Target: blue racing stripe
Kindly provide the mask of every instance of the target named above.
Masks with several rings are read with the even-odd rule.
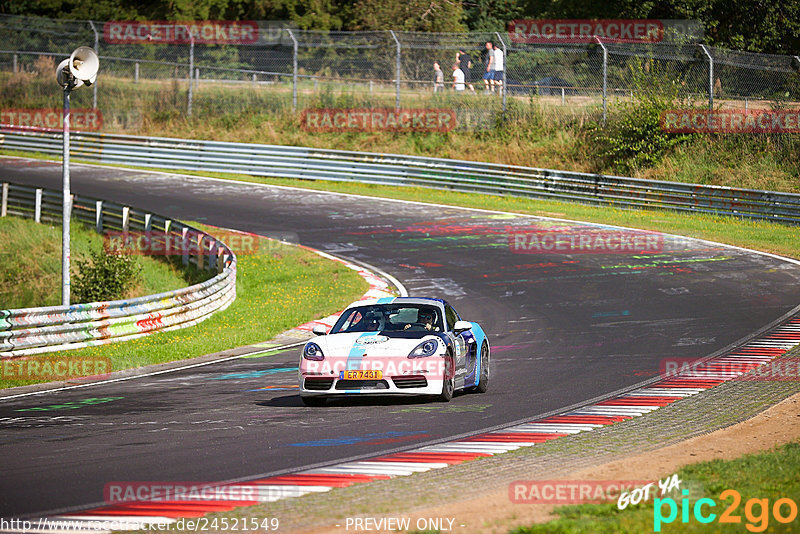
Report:
[[[362,339],[376,336],[380,333],[376,331],[374,332],[368,332],[359,336],[353,345],[348,355],[346,365],[346,370],[357,370],[361,368],[362,359],[367,349],[367,344],[362,345],[358,341]],[[345,391],[358,391],[360,388],[352,388]]]

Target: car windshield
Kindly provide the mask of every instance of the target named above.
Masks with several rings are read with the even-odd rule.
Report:
[[[441,332],[443,328],[443,320],[439,309],[435,306],[420,304],[376,304],[350,308],[344,312],[331,330],[330,334],[356,332],[385,331],[415,331],[419,332],[432,331]]]

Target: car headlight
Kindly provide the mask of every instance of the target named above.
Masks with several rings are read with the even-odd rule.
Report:
[[[303,358],[310,360],[319,361],[324,360],[324,355],[320,346],[315,343],[311,342],[306,344],[303,350]]]
[[[424,341],[418,345],[409,353],[408,358],[412,358],[425,357],[431,356],[435,354],[439,346],[438,340],[434,339],[431,339]]]

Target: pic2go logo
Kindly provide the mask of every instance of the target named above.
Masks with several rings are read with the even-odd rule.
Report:
[[[770,509],[769,499],[763,498],[751,498],[744,504],[744,514],[747,521],[745,525],[746,529],[751,532],[763,532],[768,528],[769,524],[770,513],[778,523],[787,524],[792,522],[798,517],[798,510],[797,503],[789,498],[780,498],[775,501]],[[713,522],[718,516],[710,510],[719,504],[710,498],[700,498],[691,506],[688,497],[689,491],[684,489],[680,507],[681,521],[684,525],[690,522],[690,509],[695,519],[700,523],[707,524]],[[654,532],[660,532],[663,524],[671,524],[676,520],[679,511],[677,502],[671,498],[655,498],[653,503],[654,509]],[[723,501],[730,498],[733,500],[719,517],[718,523],[742,524],[742,517],[736,513],[743,498],[737,490],[728,489],[720,493],[719,499]],[[668,511],[665,516],[665,506]]]

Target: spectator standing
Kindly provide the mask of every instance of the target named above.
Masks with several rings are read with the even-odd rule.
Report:
[[[486,42],[485,46],[486,50],[485,70],[483,77],[486,93],[493,92],[494,88],[493,83],[492,85],[494,66],[494,51],[492,42]]]
[[[453,87],[454,91],[465,91],[464,74],[460,67],[459,63],[455,63],[452,65],[453,71]]]
[[[464,52],[464,50],[459,50],[456,55],[456,60],[459,64],[460,68],[464,74],[465,80],[465,84],[474,94],[475,90],[471,81],[471,77],[472,59],[470,55]]]
[[[434,62],[434,93],[440,92],[444,90],[444,75],[442,71],[438,62]]]
[[[504,76],[504,54],[502,49],[496,44],[493,45],[493,62],[494,72],[492,78],[492,83],[496,86],[498,94],[502,93],[502,88]]]

